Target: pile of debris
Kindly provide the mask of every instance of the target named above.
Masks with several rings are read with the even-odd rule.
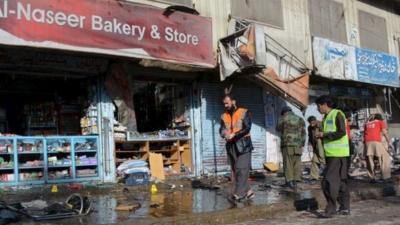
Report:
[[[23,216],[36,221],[51,220],[62,219],[75,217],[84,216],[88,215],[92,209],[92,201],[88,197],[77,194],[72,194],[67,198],[65,202],[60,202],[54,203],[50,205],[45,201],[41,200],[36,200],[28,202],[9,204],[5,202],[0,202],[0,224],[6,224],[20,221]]]

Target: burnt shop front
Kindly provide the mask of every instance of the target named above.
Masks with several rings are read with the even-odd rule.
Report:
[[[155,7],[115,1],[71,0],[50,3],[46,0],[28,1],[0,1],[0,186],[62,183],[67,182],[116,182],[116,166],[126,160],[137,158],[147,160],[150,152],[162,153],[164,166],[170,174],[193,173],[195,166],[192,135],[195,128],[192,115],[193,105],[193,81],[203,72],[216,67],[213,55],[210,19],[178,11],[169,12]],[[88,13],[89,8],[96,10]]]

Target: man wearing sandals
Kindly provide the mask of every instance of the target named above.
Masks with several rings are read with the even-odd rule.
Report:
[[[238,201],[244,199],[250,199],[254,197],[254,193],[252,191],[248,182],[249,175],[251,164],[251,152],[253,147],[250,135],[251,123],[250,114],[246,108],[237,107],[235,98],[230,94],[226,94],[223,101],[225,109],[225,111],[221,116],[220,136],[226,141],[226,146],[228,161],[231,167],[234,188],[232,198],[233,200]]]

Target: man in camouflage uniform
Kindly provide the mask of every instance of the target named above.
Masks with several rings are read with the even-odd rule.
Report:
[[[281,117],[278,122],[276,129],[281,135],[281,147],[283,159],[285,177],[286,179],[286,186],[295,189],[298,185],[296,183],[301,181],[301,175],[302,169],[301,160],[302,150],[305,144],[306,135],[305,128],[305,124],[304,120],[300,117],[294,114],[290,108],[286,106],[282,109],[281,113]]]

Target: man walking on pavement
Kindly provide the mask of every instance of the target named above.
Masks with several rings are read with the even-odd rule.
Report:
[[[232,198],[233,200],[238,201],[244,199],[250,199],[254,197],[254,194],[250,187],[248,181],[251,164],[251,152],[253,149],[250,133],[252,123],[251,121],[250,114],[246,108],[237,107],[235,98],[230,94],[226,94],[223,100],[225,111],[221,116],[220,136],[226,140],[226,147],[228,159],[232,171],[234,187]]]
[[[316,137],[316,133],[320,132],[321,122],[317,120],[315,116],[311,116],[307,119],[309,123],[308,130],[308,142],[311,147],[313,150],[313,156],[311,162],[311,182],[314,182],[320,179],[320,171],[321,167],[325,165],[325,156],[323,147],[321,139]]]
[[[370,120],[365,124],[364,134],[364,138],[366,146],[367,164],[368,170],[368,174],[370,178],[372,183],[376,182],[375,171],[374,157],[378,157],[378,163],[380,167],[383,181],[387,181],[391,178],[390,157],[382,141],[382,135],[386,139],[387,143],[390,143],[390,139],[388,133],[386,124],[383,120],[382,114],[376,114],[371,116]]]
[[[281,148],[283,159],[284,170],[286,181],[286,186],[296,190],[297,182],[301,181],[302,168],[301,159],[303,148],[305,144],[305,139],[306,135],[305,128],[305,123],[303,119],[293,113],[290,107],[286,106],[282,108],[281,117],[278,122],[276,129],[281,135]]]
[[[341,110],[335,109],[333,101],[329,96],[320,96],[316,101],[319,112],[325,116],[322,123],[322,131],[317,134],[317,138],[322,138],[325,153],[326,167],[324,171],[324,177],[321,184],[327,203],[325,213],[321,215],[321,218],[329,218],[338,213],[344,215],[350,215],[350,196],[347,181],[348,166],[347,166],[349,154],[349,140],[346,131],[346,118],[344,114]],[[339,211],[337,211],[336,205],[336,201],[340,203]]]

